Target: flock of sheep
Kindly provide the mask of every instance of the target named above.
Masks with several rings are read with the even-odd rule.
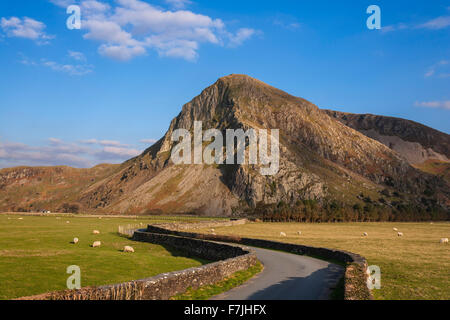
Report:
[[[133,247],[129,246],[124,246],[123,250],[122,251],[126,253],[133,253],[135,252]],[[93,248],[100,247],[101,245],[101,241],[94,241],[91,246]],[[76,237],[75,237],[72,242],[72,244],[77,244],[79,241],[80,240]],[[99,235],[100,233],[100,231],[98,230],[93,230],[92,234],[93,233],[95,235]]]
[[[393,230],[393,231],[397,232],[397,236],[399,237],[403,237],[404,236],[403,232],[401,232],[397,229],[399,228],[394,227]],[[447,243],[449,242],[448,238],[441,238],[439,242],[439,243],[444,244],[442,243]],[[280,237],[287,237],[287,234],[284,232],[280,232]],[[367,232],[363,232],[362,235],[362,237],[368,237],[368,233]],[[296,233],[297,235],[301,235],[302,233],[301,231],[297,231]]]

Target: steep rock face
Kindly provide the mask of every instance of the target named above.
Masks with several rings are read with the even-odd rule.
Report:
[[[430,159],[438,160],[446,162],[450,161],[450,135],[438,131],[413,121],[397,118],[367,114],[354,114],[328,110],[322,110],[327,114],[337,119],[346,125],[362,133],[367,136],[384,144],[404,157],[411,164],[420,164]]]

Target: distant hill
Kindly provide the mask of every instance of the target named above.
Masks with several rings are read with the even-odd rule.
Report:
[[[181,112],[171,123],[165,136],[140,155],[118,166],[99,170],[94,180],[82,180],[94,172],[83,171],[73,184],[64,179],[66,185],[60,184],[61,192],[56,191],[59,182],[50,182],[52,211],[69,202],[77,203],[81,210],[89,212],[144,214],[175,213],[193,213],[203,215],[228,215],[245,214],[258,215],[270,220],[323,221],[411,219],[447,218],[450,201],[450,188],[448,182],[441,177],[413,168],[404,155],[352,128],[338,117],[323,111],[309,101],[293,96],[246,75],[230,75],[220,79],[183,107]],[[203,121],[204,130],[214,128],[223,132],[227,129],[271,128],[280,130],[280,163],[278,173],[272,176],[260,175],[260,165],[174,165],[169,158],[174,145],[170,138],[175,129],[183,128],[192,132],[195,121]],[[436,149],[432,136],[421,136],[409,122],[402,123],[406,130],[399,130],[399,137],[404,140],[416,134],[425,148],[448,158],[444,143]],[[8,171],[0,171],[0,182],[5,181],[0,192],[0,209],[6,210],[17,204],[17,197],[13,198],[9,193],[17,190],[17,179],[1,179]],[[42,195],[37,196],[30,192],[21,196],[20,205],[27,208],[42,201]],[[397,133],[395,124],[386,134]],[[38,180],[25,180],[22,185],[26,186]],[[15,181],[15,188],[7,181]]]

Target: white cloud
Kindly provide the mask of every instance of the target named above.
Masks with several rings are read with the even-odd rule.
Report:
[[[240,28],[236,34],[237,35],[231,35],[230,40],[230,46],[234,47],[239,46],[245,41],[250,38],[255,34],[255,30],[247,28]]]
[[[82,76],[88,74],[92,72],[92,66],[84,65],[63,64],[57,63],[59,62],[49,61],[44,59],[41,61],[41,65],[45,67],[49,68],[54,71],[65,73],[66,73],[73,76]]]
[[[84,54],[83,53],[69,50],[68,53],[69,57],[73,58],[74,60],[81,61],[85,61],[87,60]]]
[[[61,7],[66,8],[70,5],[75,4],[77,4],[77,1],[71,0],[48,0],[52,3],[56,5]]]
[[[102,154],[104,158],[109,159],[111,159],[109,157],[113,158],[122,157],[128,158],[137,156],[142,152],[136,149],[123,148],[119,147],[104,147],[103,150]]]
[[[438,101],[420,102],[415,102],[415,106],[417,107],[434,108],[448,110],[450,110],[450,100],[446,100],[448,101]]]
[[[174,10],[165,10],[140,0],[117,0],[114,7],[100,1],[86,0],[78,2],[82,8],[82,17],[81,26],[85,33],[83,38],[100,42],[98,50],[100,54],[113,59],[124,61],[145,55],[149,49],[154,49],[161,57],[168,57],[181,58],[192,61],[197,58],[200,44],[208,43],[222,46],[226,45],[234,47],[241,45],[255,33],[254,29],[244,28],[239,29],[236,34],[231,33],[226,30],[225,25],[221,19],[215,19],[202,14],[198,14],[188,10],[177,10],[185,7],[191,1],[179,0],[170,0],[166,1]]]
[[[153,139],[141,139],[140,142],[146,144],[153,144],[157,142],[159,140]]]
[[[50,39],[54,39],[54,36],[48,35],[43,31],[47,26],[43,23],[33,19],[26,17],[21,19],[17,17],[12,17],[8,19],[3,17],[0,21],[0,26],[8,37],[16,37],[29,39],[34,40],[39,44],[48,44]]]
[[[447,60],[442,60],[437,63],[431,66],[426,72],[424,76],[427,78],[431,77],[436,74],[436,73],[441,71],[445,67],[450,65],[450,62]],[[438,76],[442,78],[446,78],[447,73],[439,73]]]
[[[18,61],[24,65],[38,67],[45,67],[50,69],[54,71],[68,74],[72,76],[83,76],[92,72],[94,66],[86,64],[84,60],[83,63],[73,64],[66,64],[48,60],[46,59],[42,59],[38,62],[34,61],[35,60],[30,59],[20,52],[19,54],[22,58]],[[69,51],[69,56],[76,60],[85,59],[83,55],[79,53]]]
[[[29,166],[42,166],[65,165],[77,167],[91,167],[97,164],[106,162],[113,163],[120,163],[138,155],[143,151],[130,147],[113,140],[104,140],[90,139],[93,143],[90,145],[69,142],[56,138],[49,138],[46,145],[38,146],[31,146],[23,143],[5,142],[0,142],[0,167],[10,167],[22,165]]]
[[[140,56],[145,54],[146,52],[145,48],[141,46],[137,46],[115,45],[106,45],[104,44],[99,47],[99,53],[104,56],[111,58],[115,60],[123,61],[127,61],[135,57]]]
[[[422,28],[429,29],[437,30],[446,28],[450,26],[450,16],[442,16],[437,18],[436,18],[429,21],[418,26],[418,28]]]
[[[407,24],[403,23],[398,23],[398,24],[383,26],[382,25],[381,32],[386,33],[395,31],[408,29],[410,28]]]
[[[103,140],[93,139],[90,139],[86,140],[81,140],[80,143],[84,144],[93,145],[95,144],[103,146],[109,146],[124,147],[128,147],[128,145],[123,144],[119,141],[113,140]]]

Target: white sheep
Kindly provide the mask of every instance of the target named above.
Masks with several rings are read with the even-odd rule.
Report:
[[[75,237],[72,242],[73,244],[77,244],[79,241],[79,239]]]
[[[365,231],[362,235],[362,236],[367,237],[368,235],[367,231],[366,233]]]
[[[101,241],[95,241],[92,245],[93,248],[98,247],[102,246],[101,245]]]
[[[280,232],[280,237],[286,237],[287,236],[286,233],[282,232]]]
[[[394,231],[398,231],[398,229],[394,227],[393,230]]]
[[[66,221],[67,224],[71,223],[69,222],[71,221]]]
[[[404,235],[402,232],[398,232],[397,235],[400,237]]]
[[[448,243],[449,242],[448,238],[441,238],[440,241],[440,243]]]
[[[17,219],[19,220],[23,220],[23,218],[21,217],[19,218]]]
[[[210,229],[210,230],[213,234],[215,231],[215,229]]]
[[[93,234],[97,234],[95,235],[100,234],[100,231],[96,230],[93,230]]]
[[[129,246],[124,246],[123,252],[128,252],[133,253],[135,252],[133,247]]]
[[[297,231],[297,235],[301,235],[303,233],[301,231]]]

